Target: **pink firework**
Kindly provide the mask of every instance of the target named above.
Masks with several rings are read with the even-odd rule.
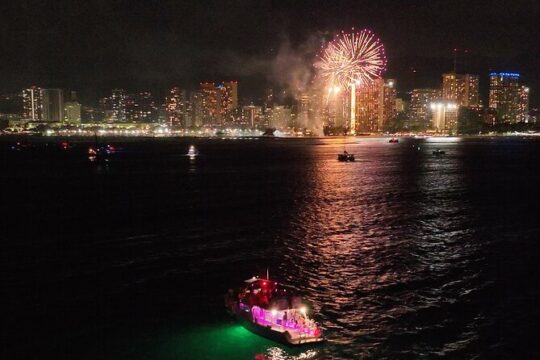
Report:
[[[332,86],[340,86],[345,89],[349,88],[352,83],[362,86],[370,84],[373,80],[381,77],[386,68],[387,61],[383,44],[374,33],[366,29],[359,31],[354,31],[354,27],[351,33],[342,32],[323,48],[320,57],[320,61],[315,65],[320,71],[320,75]]]

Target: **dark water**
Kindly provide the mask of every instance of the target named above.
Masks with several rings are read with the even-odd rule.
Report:
[[[388,144],[386,139],[358,139],[346,146],[360,161],[344,164],[334,159],[343,148],[342,140],[183,140],[111,141],[124,149],[106,164],[92,164],[85,158],[86,144],[79,143],[69,152],[38,149],[25,154],[15,154],[6,148],[12,139],[1,139],[0,203],[3,318],[2,359],[252,359],[258,354],[272,355],[274,359],[361,359],[538,359],[539,281],[540,140],[515,138],[479,139],[401,140],[400,144]],[[303,290],[330,340],[323,347],[291,349],[255,336],[229,320],[222,309],[223,292],[251,275],[264,272],[268,266],[273,276]],[[189,144],[195,144],[202,155],[192,162],[185,155]],[[439,158],[430,154],[437,146],[447,152]]]

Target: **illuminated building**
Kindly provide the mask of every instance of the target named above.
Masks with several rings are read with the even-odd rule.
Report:
[[[60,122],[64,120],[64,104],[63,91],[60,89],[42,89],[42,107],[43,121],[54,122]]]
[[[459,106],[477,106],[479,103],[479,79],[478,75],[466,74],[447,73],[442,75],[443,84],[442,85],[442,99],[455,102]]]
[[[191,119],[191,126],[200,127],[203,125],[203,117],[204,113],[203,108],[203,100],[204,96],[202,91],[195,91],[190,94],[190,110],[188,114]]]
[[[321,95],[321,90],[315,87],[311,87],[308,91],[300,92],[296,97],[296,103],[293,110],[291,107],[291,120],[288,126],[300,129],[308,129],[313,130],[320,126],[324,121],[323,115],[326,102]]]
[[[42,106],[42,90],[38,87],[34,86],[30,88],[23,90],[22,94],[23,104],[23,119],[34,121],[43,121]]]
[[[126,113],[126,96],[124,90],[120,89],[114,89],[110,98],[109,99],[110,103],[110,108],[111,114],[110,121],[115,122],[124,122],[127,120]]]
[[[178,87],[174,87],[170,90],[166,99],[167,119],[167,124],[170,126],[186,126],[185,116],[186,118],[186,92]]]
[[[277,129],[282,129],[286,128],[290,125],[291,121],[291,109],[287,107],[283,106],[274,106],[272,109],[270,126]]]
[[[408,111],[409,107],[409,103],[403,99],[401,98],[396,98],[396,112],[399,113]]]
[[[168,116],[166,106],[167,105],[163,104],[158,106],[157,107],[157,121],[159,124],[166,125],[168,121]]]
[[[202,96],[202,125],[216,125],[221,124],[221,93],[216,87],[214,83],[204,82],[200,84],[200,88]]]
[[[227,81],[229,82],[224,82],[218,87],[220,92],[221,92],[220,97],[221,102],[220,107],[221,113],[224,118],[229,116],[237,109],[238,105],[238,81]]]
[[[80,124],[81,122],[81,104],[75,101],[68,101],[70,102],[65,102],[64,107],[64,121],[69,124]]]
[[[364,132],[375,132],[378,130],[380,97],[380,84],[383,80],[377,79],[369,85],[356,88],[356,109],[355,113],[356,119],[356,132],[351,129],[351,133]]]
[[[430,104],[441,98],[441,90],[436,89],[423,88],[425,89],[414,89],[411,94],[410,109],[411,121],[415,123],[424,127],[428,127],[431,123],[431,115]]]
[[[341,90],[338,86],[328,89],[327,104],[327,112],[325,115],[326,121],[324,125],[327,125],[333,128],[345,129],[347,126],[347,122],[350,111],[347,109],[349,97],[346,96],[346,92]]]
[[[390,79],[386,80],[382,79],[375,79],[370,85],[361,87],[356,89],[356,118],[357,130],[361,132],[378,132],[382,131],[384,126],[388,120],[395,116],[396,112],[396,98],[395,79]]]
[[[300,94],[297,100],[297,111],[296,116],[295,127],[300,128],[306,128],[308,127],[310,107],[310,96],[306,91]]]
[[[90,106],[82,106],[81,109],[81,121],[83,121],[87,123],[92,123],[99,122],[104,120],[104,112],[103,107],[99,108],[95,108]],[[100,105],[102,103],[103,99],[101,100],[100,101]]]
[[[509,123],[526,122],[528,111],[528,88],[519,85],[520,73],[498,72],[490,72],[489,106],[497,110],[498,117],[502,122]]]
[[[187,128],[191,128],[194,126],[193,117],[193,108],[192,103],[190,100],[186,99],[186,101],[184,101],[185,114],[184,115],[184,127]]]
[[[496,125],[497,121],[497,113],[495,109],[491,108],[485,108],[484,111],[484,119],[483,117],[484,123],[485,123],[492,126]]]
[[[127,95],[125,98],[125,103],[126,119],[131,122],[137,122],[148,123],[156,121],[157,113],[157,108],[155,104],[151,92],[139,92],[141,93]]]
[[[217,87],[214,83],[206,82],[200,83],[200,88],[202,95],[203,125],[222,125],[225,123],[232,123],[234,120],[234,115],[238,106],[238,84],[235,80],[221,83]]]
[[[519,90],[518,101],[518,109],[517,122],[529,122],[529,88],[525,86],[521,86]]]
[[[387,122],[391,119],[395,117],[397,113],[396,100],[397,95],[396,86],[396,79],[388,79],[383,82],[381,82],[380,95],[379,99],[381,106],[379,106],[378,127],[378,131],[382,131]]]
[[[242,108],[242,122],[247,125],[253,128],[257,127],[257,126],[261,125],[263,116],[262,111],[262,107],[251,104],[252,105],[244,106]]]
[[[430,106],[432,117],[432,125],[433,129],[440,133],[450,133],[454,134],[457,132],[458,106],[455,102],[447,101],[440,101],[430,102]]]

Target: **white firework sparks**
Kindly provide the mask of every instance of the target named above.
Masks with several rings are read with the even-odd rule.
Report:
[[[345,89],[349,88],[353,83],[361,86],[369,85],[375,78],[380,78],[385,70],[387,62],[384,47],[380,40],[370,31],[365,29],[355,33],[354,28],[352,33],[347,33],[343,32],[335,37],[323,50],[320,56],[320,62],[316,65],[320,71],[320,75],[328,82],[329,86],[339,86]]]

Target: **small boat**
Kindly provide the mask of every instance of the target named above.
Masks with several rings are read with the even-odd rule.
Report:
[[[34,144],[27,142],[17,142],[17,143],[11,146],[11,150],[19,152],[23,152],[32,150],[36,149],[36,146]]]
[[[89,147],[88,152],[88,156],[89,160],[93,162],[96,161],[102,161],[100,160],[108,161],[110,156],[115,154],[116,153],[116,149],[113,145],[107,144],[109,145],[101,146],[95,146]]]
[[[193,158],[198,155],[198,152],[194,146],[195,145],[190,145],[187,155],[192,158]]]
[[[355,161],[355,157],[354,154],[349,154],[349,153],[345,151],[341,154],[338,154],[338,158],[337,156],[338,161],[343,162],[353,162]]]
[[[441,155],[445,154],[445,151],[444,151],[440,149],[437,149],[432,152],[434,156],[435,155]]]
[[[398,143],[399,141],[398,139],[393,137],[393,139],[392,137],[389,141],[389,143]]]
[[[324,341],[322,330],[316,322],[308,317],[307,305],[303,304],[301,298],[293,293],[291,289],[272,280],[268,278],[254,277],[245,281],[245,285],[236,294],[231,288],[225,296],[225,305],[229,313],[236,317],[244,327],[254,333],[290,346],[319,343]]]

